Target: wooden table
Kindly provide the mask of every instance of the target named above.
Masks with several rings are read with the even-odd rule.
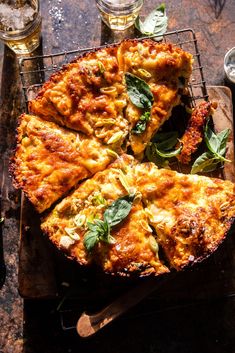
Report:
[[[14,147],[16,118],[22,112],[22,92],[19,79],[18,60],[12,52],[1,44],[0,48],[1,96],[0,140],[1,152],[0,176],[1,180],[1,211],[5,221],[1,226],[0,241],[4,246],[4,258],[6,266],[6,279],[2,276],[4,268],[1,264],[1,273],[0,306],[0,352],[11,353],[25,352],[30,353],[91,352],[91,351],[112,353],[127,352],[143,353],[147,352],[190,353],[198,352],[203,353],[234,353],[235,339],[235,302],[233,294],[222,300],[215,296],[211,302],[199,302],[195,305],[184,305],[161,311],[161,308],[154,308],[151,297],[145,300],[125,317],[119,320],[89,341],[83,341],[72,331],[66,332],[61,329],[55,301],[23,301],[18,294],[18,258],[20,193],[14,190],[8,175],[8,161]],[[213,0],[192,2],[188,0],[175,1],[171,0],[166,3],[169,20],[169,30],[192,27],[196,33],[207,83],[211,85],[224,85],[223,60],[225,52],[234,45],[235,31],[235,4],[233,0],[221,1]],[[125,37],[133,37],[135,33],[133,28],[126,31],[114,34],[101,22],[94,1],[89,0],[79,1],[69,0],[65,2],[58,0],[41,1],[41,9],[43,17],[42,44],[37,53],[47,54],[65,50],[70,50],[80,47],[94,46],[119,40]],[[146,0],[142,12],[144,16],[156,5],[154,1]]]

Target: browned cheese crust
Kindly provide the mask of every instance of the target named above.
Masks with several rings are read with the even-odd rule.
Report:
[[[142,157],[146,146],[154,134],[171,115],[172,108],[180,102],[180,96],[187,85],[192,69],[192,55],[170,44],[156,42],[149,40],[126,40],[119,44],[96,50],[86,54],[67,65],[45,84],[35,100],[31,101],[29,105],[30,111],[38,116],[23,114],[19,120],[16,152],[11,165],[15,186],[23,190],[39,213],[47,209],[58,199],[65,196],[71,189],[75,190],[62,200],[43,220],[42,230],[58,248],[82,265],[96,264],[107,273],[122,275],[130,275],[136,273],[141,276],[165,274],[172,269],[180,270],[191,264],[202,260],[215,250],[225,237],[231,226],[235,215],[235,205],[234,184],[227,181],[195,175],[184,175],[167,169],[159,169],[152,163],[137,163]],[[96,219],[103,221],[105,210],[117,199],[130,194],[135,196],[130,212],[124,220],[111,228],[112,243],[108,243],[101,237],[92,250],[88,251],[84,244],[84,238],[89,230],[90,223],[94,223]],[[144,112],[132,104],[128,96],[125,78],[126,73],[134,74],[145,81],[149,86],[154,98],[146,130],[138,135],[132,130]],[[211,110],[211,104],[204,102],[194,110],[187,129],[182,139],[183,148],[178,158],[183,163],[188,163],[196,148],[202,139],[202,128]],[[122,152],[130,147],[137,159]]]
[[[233,222],[235,217],[235,186],[232,182],[219,179],[196,175],[184,175],[171,170],[159,169],[151,163],[143,163],[137,169],[137,184],[148,214],[150,223],[154,228],[157,234],[157,240],[162,247],[171,267],[175,268],[179,270],[190,264],[200,261],[209,255],[215,250],[225,237]]]
[[[79,181],[92,175],[98,171],[103,169],[113,160],[112,151],[101,145],[99,141],[94,137],[88,139],[84,134],[70,131],[63,128],[52,122],[45,121],[38,117],[24,114],[19,119],[17,142],[17,148],[11,166],[11,170],[14,177],[14,183],[16,187],[20,187],[26,194],[29,199],[34,205],[38,212],[42,212],[51,206],[53,202],[62,196],[69,190]]]
[[[202,260],[215,250],[225,237],[235,217],[235,186],[232,182],[195,175],[184,175],[173,171],[157,168],[153,163],[145,163],[139,164],[130,156],[124,155],[106,169],[107,170],[98,173],[79,187],[73,194],[62,201],[43,222],[42,229],[56,245],[81,264],[95,263],[106,272],[127,275],[137,271],[142,275],[152,274],[157,275],[167,272],[169,267],[179,270],[189,265]],[[87,222],[93,221],[96,217],[102,220],[105,208],[118,198],[127,194],[133,190],[138,196],[134,202],[130,213],[121,224],[113,228],[112,235],[115,240],[114,244],[99,243],[91,253],[86,252],[83,241],[87,230]],[[162,250],[164,257],[156,250],[159,246]],[[83,220],[82,226],[75,221]],[[166,264],[163,258],[168,259]],[[78,235],[78,239],[73,237]]]
[[[170,116],[173,108],[180,103],[180,95],[182,92],[182,81],[186,87],[192,71],[192,66],[193,60],[192,55],[173,45],[164,43],[159,44],[151,40],[137,41],[127,40],[122,42],[118,50],[118,60],[120,69],[125,73],[129,72],[143,79],[149,85],[154,98],[153,105],[151,111],[151,116],[146,129],[142,134],[138,135],[130,133],[130,145],[135,155],[140,157],[153,135]],[[126,116],[132,128],[134,127],[142,114],[142,110],[136,107],[128,100],[126,111]]]
[[[50,81],[45,84],[35,100],[31,101],[29,105],[30,111],[46,119],[52,120],[73,129],[83,132],[88,135],[94,135],[107,145],[115,141],[120,147],[126,137],[135,155],[140,155],[153,135],[170,116],[173,107],[180,103],[180,93],[182,93],[182,78],[184,82],[186,88],[192,69],[192,55],[171,44],[160,44],[150,40],[139,41],[135,40],[126,40],[119,44],[100,49],[87,54],[66,66],[62,70],[51,77]],[[135,107],[129,100],[126,88],[125,77],[126,71],[134,74],[148,83],[154,97],[154,101],[151,112],[151,117],[146,130],[141,136],[134,135],[131,131],[142,114],[141,109]]]
[[[74,258],[81,264],[88,264],[95,263],[108,273],[123,275],[127,275],[131,273],[138,273],[139,275],[158,274],[164,273],[169,271],[162,261],[160,261],[157,253],[152,244],[155,240],[153,236],[152,231],[148,224],[148,217],[144,210],[141,198],[137,198],[134,202],[130,213],[126,219],[118,225],[112,229],[111,234],[115,239],[115,244],[107,244],[101,241],[90,255],[83,245],[84,236],[87,231],[87,222],[91,222],[95,219],[102,219],[105,208],[118,198],[127,195],[127,184],[132,190],[136,190],[136,186],[133,169],[136,163],[131,156],[125,155],[109,166],[105,171],[98,173],[92,178],[82,183],[78,189],[70,196],[66,198],[59,204],[55,208],[42,224],[42,230],[47,233],[50,239],[56,246],[64,251],[69,257]]]
[[[121,132],[119,138],[120,144],[128,132],[128,123],[123,116],[123,109],[126,105],[127,95],[125,91],[125,86],[123,82],[123,76],[119,69],[116,55],[117,53],[117,48],[115,45],[88,53],[67,65],[60,71],[54,74],[51,78],[49,82],[45,83],[37,98],[29,103],[29,110],[45,119],[56,121],[60,124],[82,132],[88,135],[93,135],[102,140],[102,142],[109,144],[110,139],[116,134]]]

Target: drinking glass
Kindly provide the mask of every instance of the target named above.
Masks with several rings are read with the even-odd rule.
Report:
[[[38,47],[40,43],[41,21],[41,17],[39,11],[39,0],[0,0],[0,39],[10,48],[17,54],[29,54]]]
[[[96,0],[97,7],[100,11],[101,17],[104,22],[109,27],[114,30],[124,30],[133,25],[136,19],[143,4],[143,0]]]

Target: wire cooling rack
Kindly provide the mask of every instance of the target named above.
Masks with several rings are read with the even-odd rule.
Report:
[[[87,48],[79,49],[81,48],[75,50],[62,52],[54,54],[20,58],[20,73],[24,96],[25,107],[27,111],[27,103],[36,96],[37,93],[45,81],[47,81],[52,74],[62,68],[63,65],[68,63],[72,60],[89,51],[95,48]],[[208,99],[208,97],[199,50],[195,34],[192,29],[184,29],[180,30],[169,32],[160,37],[160,36],[147,37],[154,39],[161,40],[166,43],[170,42],[180,47],[184,50],[190,52],[194,58],[193,72],[189,84],[190,97],[192,102],[193,107],[198,99]],[[106,46],[95,47],[97,48],[101,48]],[[139,40],[144,39],[142,38],[144,37],[136,39]]]

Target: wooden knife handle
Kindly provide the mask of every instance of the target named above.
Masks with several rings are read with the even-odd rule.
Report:
[[[76,326],[77,333],[82,337],[88,337],[94,334],[108,324],[139,302],[149,294],[158,288],[168,277],[167,275],[166,278],[162,279],[154,278],[150,278],[144,282],[139,284],[129,291],[121,296],[113,302],[96,314],[90,315],[84,312],[79,319]]]

